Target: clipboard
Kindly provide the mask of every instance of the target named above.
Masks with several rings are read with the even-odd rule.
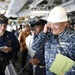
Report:
[[[56,57],[56,58],[52,65],[49,69],[52,73],[53,72],[58,75],[61,75],[65,73],[71,69],[69,68],[73,68],[72,67],[75,63],[74,61],[67,57],[61,54],[57,54]]]

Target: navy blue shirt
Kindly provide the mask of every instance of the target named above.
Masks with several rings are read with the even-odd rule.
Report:
[[[18,40],[14,34],[10,32],[6,31],[5,32],[2,37],[1,35],[0,38],[0,47],[4,47],[5,46],[13,48],[12,49],[12,51],[7,53],[0,51],[0,54],[8,60],[12,59],[15,53],[19,51],[20,50],[20,46]]]

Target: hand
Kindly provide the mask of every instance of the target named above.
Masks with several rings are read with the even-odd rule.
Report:
[[[50,29],[50,24],[48,23],[46,24],[45,24],[43,32],[46,33],[48,32],[48,29]]]
[[[30,61],[30,63],[34,65],[38,65],[39,64],[39,60],[36,58],[32,58]]]
[[[12,48],[10,47],[4,46],[3,51],[3,52],[7,53],[12,51]]]

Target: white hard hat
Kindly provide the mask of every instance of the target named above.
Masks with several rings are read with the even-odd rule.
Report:
[[[68,21],[68,18],[66,12],[64,8],[59,6],[54,7],[50,12],[47,20],[49,22],[61,22]]]

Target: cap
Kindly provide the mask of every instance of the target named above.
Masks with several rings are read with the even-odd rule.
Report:
[[[0,15],[0,24],[8,24],[8,18],[1,14]]]
[[[66,11],[63,7],[59,6],[54,7],[50,12],[47,20],[49,22],[61,22],[68,21],[68,19]]]
[[[34,27],[36,25],[43,25],[43,26],[48,22],[46,20],[40,19],[36,19],[38,20],[34,20],[30,22],[29,23],[31,27]]]

